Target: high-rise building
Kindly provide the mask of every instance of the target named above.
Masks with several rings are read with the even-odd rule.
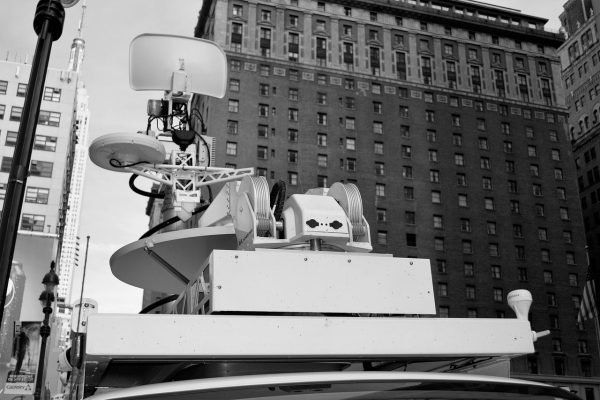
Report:
[[[80,211],[83,199],[83,188],[88,150],[87,142],[89,123],[88,94],[83,81],[79,80],[77,87],[74,115],[74,128],[77,138],[75,147],[69,192],[68,207],[65,222],[65,226],[60,254],[60,264],[59,276],[61,284],[58,290],[58,296],[67,303],[71,303],[72,283],[73,272],[79,261],[79,240],[78,236]],[[71,48],[68,70],[80,74],[85,52],[85,42],[82,37],[83,19],[85,15],[86,6],[85,1],[82,6],[82,16],[79,24],[78,35],[73,41]]]
[[[563,68],[562,75],[568,110],[568,135],[571,140],[576,169],[580,199],[587,242],[590,267],[590,274],[587,278],[598,280],[600,256],[600,190],[597,185],[600,181],[600,160],[597,155],[600,154],[600,47],[598,29],[600,25],[600,3],[589,0],[569,0],[564,5],[564,11],[560,16],[562,28],[566,36],[566,40],[558,50]],[[598,329],[598,318],[585,321],[588,330]],[[597,291],[595,302],[600,304]]]
[[[519,287],[532,291],[534,301],[530,318],[535,331],[550,329],[550,335],[536,341],[536,353],[511,360],[512,376],[548,382],[600,398],[598,379],[600,372],[594,331],[576,321],[587,269],[584,232],[571,147],[566,128],[566,108],[560,82],[561,66],[557,53],[565,38],[544,30],[545,19],[489,4],[451,0],[341,1],[305,0],[249,1],[239,0],[206,0],[202,7],[195,35],[218,42],[226,51],[229,65],[228,91],[224,99],[195,96],[193,106],[203,114],[209,131],[217,139],[216,166],[255,167],[258,174],[287,183],[288,194],[343,181],[356,183],[361,193],[375,251],[431,260],[438,311],[440,317],[514,317],[506,304],[506,293]]]

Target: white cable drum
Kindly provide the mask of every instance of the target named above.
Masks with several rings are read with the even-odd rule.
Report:
[[[269,187],[265,177],[258,177],[248,176],[243,179],[239,191],[240,193],[247,192],[251,203],[254,209],[257,219],[257,233],[261,235],[270,230],[270,198]]]
[[[346,213],[353,227],[353,235],[360,236],[365,234],[362,222],[363,218],[362,198],[358,189],[354,184],[346,184],[339,182],[335,182],[330,188],[327,195],[334,197]]]

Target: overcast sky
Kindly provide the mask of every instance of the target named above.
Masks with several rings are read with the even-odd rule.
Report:
[[[192,36],[202,0],[88,0],[83,32],[86,43],[86,54],[83,67],[83,76],[90,98],[91,121],[89,142],[103,134],[117,132],[133,132],[145,129],[147,98],[161,98],[162,93],[134,92],[128,86],[128,52],[130,40],[142,33],[165,33]],[[81,244],[80,257],[84,254],[86,236],[91,235],[85,291],[85,296],[98,300],[100,312],[138,312],[141,304],[141,290],[122,283],[111,275],[108,259],[119,248],[138,239],[148,228],[148,219],[144,213],[147,199],[131,192],[127,182],[129,175],[105,171],[88,162],[80,229]],[[2,11],[0,15],[0,59],[31,61],[37,38],[31,26],[37,2],[33,0],[2,0]],[[489,3],[518,9],[527,14],[548,18],[547,29],[558,30],[560,26],[558,18],[565,0],[500,0]],[[63,69],[67,66],[70,43],[76,35],[83,0],[79,4],[67,10],[65,28],[62,38],[54,44],[50,66]],[[81,283],[76,280],[82,274],[80,269],[76,274],[74,293],[79,293]]]

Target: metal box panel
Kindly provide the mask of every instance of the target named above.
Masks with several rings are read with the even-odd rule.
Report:
[[[378,314],[436,314],[429,260],[421,259],[393,258],[389,256],[365,255],[349,253],[267,250],[251,252],[245,251],[227,251],[215,250],[210,257],[210,301],[209,308],[211,312],[268,312]]]

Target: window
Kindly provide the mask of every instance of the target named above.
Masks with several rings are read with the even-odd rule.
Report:
[[[288,93],[288,100],[293,101],[298,101],[298,96],[299,92],[297,88],[289,88]]]
[[[4,104],[0,104],[0,119],[4,119],[4,118],[6,107]]]
[[[373,132],[376,134],[383,134],[383,123],[381,122],[376,121],[374,122],[373,123]]]
[[[408,106],[399,106],[399,116],[402,118],[408,118],[409,116],[409,111]]]
[[[325,154],[319,154],[318,153],[317,158],[318,164],[317,162],[318,167],[327,167],[328,163],[328,156]],[[297,161],[297,151],[295,156],[296,158]],[[289,159],[289,154],[288,157]]]
[[[241,70],[241,62],[238,60],[231,60],[230,63],[230,70],[233,72],[240,72]]]
[[[298,152],[295,150],[288,150],[287,155],[288,164],[289,163],[297,163],[298,159]]]
[[[288,111],[288,120],[291,121],[297,122],[298,120],[298,109],[293,108],[289,108]]]
[[[434,238],[434,249],[437,251],[444,251],[444,238],[439,237],[435,237],[437,238]]]
[[[412,179],[413,175],[413,170],[412,166],[403,166],[402,169],[402,177],[408,179]]]
[[[228,111],[231,112],[237,113],[239,110],[239,102],[238,100],[230,99],[228,103]],[[268,106],[267,108],[267,116],[268,114]],[[260,113],[259,114],[260,116]]]
[[[298,174],[295,172],[288,172],[288,184],[294,186],[296,186],[298,183]]]
[[[429,149],[428,152],[428,158],[430,162],[437,162],[438,160],[438,154],[437,150],[431,149]]]
[[[355,172],[356,170],[356,159],[354,158],[347,158],[346,161],[346,170],[350,172]]]
[[[401,154],[403,158],[411,158],[411,147],[406,145],[402,145],[401,148]]]
[[[7,91],[8,83],[7,81],[0,80],[0,95],[5,95]]]
[[[438,296],[441,297],[447,297],[448,295],[448,287],[446,283],[438,283]]]
[[[440,215],[434,215],[433,218],[433,227],[436,229],[443,229],[443,217]]]
[[[264,160],[268,159],[268,147],[264,146],[257,146],[257,157]]]
[[[539,227],[538,230],[538,239],[542,241],[546,241],[548,240],[548,236],[547,229],[545,228]]]
[[[49,189],[45,188],[33,187],[28,187],[26,191],[25,198],[25,202],[41,204],[48,204],[49,193]]]
[[[409,211],[405,211],[405,223],[408,225],[415,225],[416,219],[416,217],[415,212]]]
[[[458,194],[458,206],[461,207],[467,207],[468,205],[468,198],[466,194]]]
[[[578,275],[575,273],[569,273],[568,277],[569,281],[569,286],[574,287],[578,287]]]
[[[318,133],[317,136],[317,145],[322,147],[326,147],[327,145],[327,134],[323,133]]]
[[[27,214],[23,214],[22,216],[20,229],[30,231],[43,232],[45,223],[45,216],[41,215]]]
[[[426,133],[426,138],[428,142],[435,143],[437,140],[437,136],[436,131],[432,130],[427,130]]]
[[[439,171],[437,170],[430,170],[430,182],[435,183],[439,183],[440,180],[439,175]]]
[[[460,134],[456,133],[454,134],[453,135],[453,145],[458,146],[462,146],[463,141],[462,140],[462,135]]]
[[[486,124],[485,119],[479,118],[476,121],[476,125],[478,130],[483,131],[487,130],[486,129]]]
[[[470,262],[466,262],[463,264],[464,276],[469,277],[474,277],[474,264]]]
[[[460,153],[455,153],[454,158],[455,165],[460,166],[464,166],[464,155]]]
[[[480,162],[480,167],[483,169],[488,169],[488,171],[491,167],[490,160],[488,157],[481,157]]]
[[[227,123],[227,129],[229,134],[232,134],[237,135],[238,133],[239,126],[238,121],[230,120],[228,120]]]
[[[501,266],[497,265],[492,265],[491,268],[491,274],[493,279],[501,279]]]
[[[532,187],[532,191],[533,195],[539,197],[543,195],[542,193],[542,189],[541,185],[537,184],[533,184]]]
[[[19,97],[25,97],[28,85],[24,83],[19,83],[17,89],[16,96]]]
[[[373,101],[373,112],[376,114],[382,114],[382,103],[377,101]]]
[[[299,57],[299,35],[300,34],[292,32],[288,33],[288,59],[291,61],[298,61]],[[294,16],[297,24],[297,16]]]
[[[515,165],[513,161],[508,160],[506,161],[505,162],[505,171],[508,173],[514,173],[515,171]]]
[[[53,136],[40,135],[36,135],[34,141],[34,150],[50,151],[55,152],[57,143],[57,138]]]
[[[531,157],[536,157],[537,155],[537,153],[536,146],[532,145],[528,145],[527,147],[528,151],[528,156]]]
[[[31,163],[29,172],[30,176],[48,177],[48,178],[52,177],[53,163],[51,162],[32,160]]]
[[[538,177],[539,175],[539,166],[536,164],[530,164],[530,166],[529,168],[531,176]]]
[[[560,216],[562,220],[569,220],[568,208],[564,207],[562,207],[558,210],[560,211]]]
[[[351,117],[346,117],[345,122],[345,128],[349,130],[355,130],[355,118]]]
[[[401,136],[406,138],[410,137],[410,127],[407,125],[401,125],[400,128],[400,134]]]
[[[375,192],[377,197],[385,197],[385,184],[382,184],[376,183],[375,188]]]
[[[232,14],[233,16],[242,17],[243,15],[243,5],[233,4],[232,9]]]
[[[479,139],[478,137],[479,149],[484,150],[489,150],[489,144],[487,138],[481,137]]]
[[[432,191],[431,194],[432,203],[437,204],[441,203],[441,192],[437,191]]]
[[[293,142],[297,142],[298,140],[298,130],[294,129],[288,129],[288,141]]]
[[[377,231],[377,244],[380,245],[387,245],[387,232],[385,231]]]
[[[60,102],[61,96],[61,89],[59,88],[45,87],[43,96],[43,100],[48,101],[56,102]]]
[[[456,174],[457,180],[457,185],[459,186],[466,187],[467,185],[467,183],[466,174],[462,173],[458,173]]]
[[[374,142],[374,153],[378,155],[383,155],[384,151],[384,146],[383,142]]]
[[[503,290],[502,288],[493,288],[493,300],[496,302],[503,302],[504,299]]]
[[[471,226],[470,219],[466,218],[461,218],[460,221],[460,230],[463,232],[471,232]]]
[[[541,249],[540,252],[540,257],[542,262],[546,262],[547,263],[551,262],[550,257],[550,250],[546,249]]]
[[[572,232],[570,231],[563,231],[563,236],[564,242],[569,244],[572,243],[573,243],[572,238]]]
[[[513,149],[512,142],[508,141],[505,141],[503,144],[503,148],[505,153],[508,154],[512,154]]]
[[[237,143],[228,141],[227,143],[226,141],[226,154],[232,156],[236,156],[237,154]]]
[[[264,96],[269,96],[269,91],[270,87],[268,84],[264,84],[262,83],[260,84],[259,85],[259,95]],[[238,84],[239,86],[239,82],[238,80]],[[239,87],[238,85],[238,89],[239,91]]]
[[[493,211],[495,208],[494,203],[494,199],[492,198],[485,198],[484,201],[484,208],[489,211]]]
[[[428,122],[435,122],[435,112],[431,110],[426,110],[425,113],[425,120]]]
[[[488,235],[496,235],[497,229],[496,222],[492,221],[487,221],[486,224],[486,230]]]
[[[476,294],[475,290],[475,286],[471,285],[467,285],[465,289],[465,298],[470,300],[474,300],[476,298],[475,294]]]
[[[545,208],[543,204],[536,204],[535,207],[536,216],[543,217],[545,214]]]
[[[354,151],[356,147],[355,140],[354,138],[346,138],[346,149],[352,151]]]
[[[552,160],[557,161],[561,161],[560,150],[556,149],[552,149],[551,154]]]
[[[317,185],[318,187],[322,187],[324,188],[328,186],[327,181],[327,176],[319,175],[317,177]]]
[[[11,109],[11,111],[9,119],[11,121],[17,121],[17,122],[21,120],[22,112],[23,108],[22,107],[12,106]]]
[[[488,246],[488,252],[490,256],[494,257],[498,257],[499,255],[499,248],[497,243],[490,243]]]
[[[382,208],[378,208],[376,213],[377,217],[377,222],[381,223],[385,223],[387,220],[387,213],[386,209]]]
[[[317,113],[317,122],[319,125],[326,126],[327,124],[327,114],[325,113]]]

